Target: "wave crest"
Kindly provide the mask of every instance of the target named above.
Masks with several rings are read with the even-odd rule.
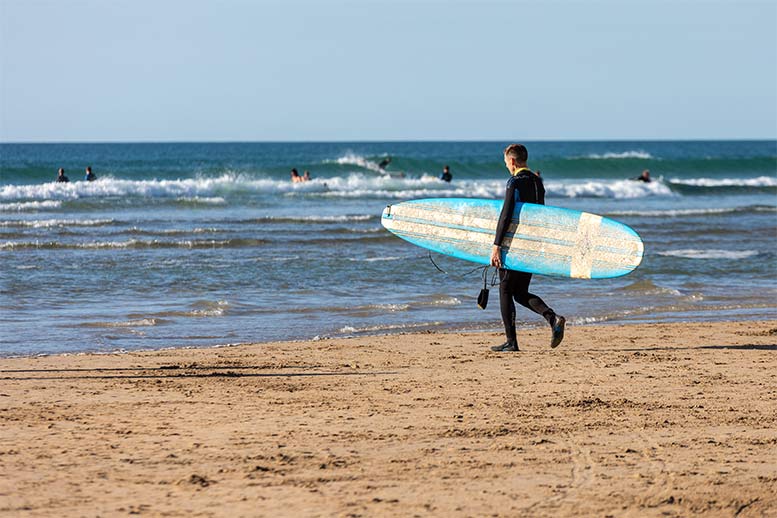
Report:
[[[733,250],[703,249],[679,249],[677,250],[670,250],[662,252],[658,252],[658,255],[665,256],[689,259],[723,259],[734,260],[747,258],[759,255],[759,252],[755,250],[743,250],[737,251]]]
[[[462,179],[449,184],[431,175],[416,177],[397,177],[359,173],[351,173],[346,175],[315,179],[309,182],[294,184],[285,180],[228,174],[213,178],[198,178],[171,180],[132,180],[103,178],[94,182],[75,182],[68,184],[7,185],[0,188],[0,207],[0,211],[29,211],[60,208],[63,203],[81,199],[130,198],[170,200],[170,203],[221,206],[252,195],[283,196],[317,196],[335,198],[374,198],[407,199],[429,197],[461,197],[502,198],[506,179]],[[697,194],[708,189],[772,189],[777,186],[777,178],[765,176],[754,178],[725,179],[707,178],[659,180],[647,183],[624,179],[618,180],[595,179],[557,180],[548,174],[545,185],[548,197],[574,198],[583,197],[626,199],[655,196],[670,196],[682,194]]]
[[[654,159],[654,157],[649,153],[643,150],[628,150],[630,151],[618,152],[606,152],[602,154],[590,154],[585,156],[585,158],[597,160],[620,159],[640,159],[645,160]]]

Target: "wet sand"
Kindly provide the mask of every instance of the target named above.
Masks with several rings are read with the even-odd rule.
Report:
[[[765,322],[569,327],[565,343],[551,351],[546,328],[521,331],[521,353],[491,353],[487,347],[500,342],[500,334],[429,333],[120,354],[0,359],[0,515],[5,516],[391,516],[777,516],[777,321]]]

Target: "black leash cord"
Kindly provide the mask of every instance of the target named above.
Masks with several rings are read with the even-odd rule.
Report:
[[[479,270],[482,270],[481,275],[485,287],[487,283],[489,266],[478,266],[462,274],[452,274],[440,268],[434,260],[431,251],[429,251],[428,256],[430,261],[438,271],[450,277],[459,278],[463,278]],[[498,269],[495,269],[492,275],[490,285],[492,287],[501,283],[496,281],[498,272]]]

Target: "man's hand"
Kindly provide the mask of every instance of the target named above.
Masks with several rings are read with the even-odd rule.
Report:
[[[491,266],[502,268],[501,250],[500,246],[494,245],[492,251],[490,261]]]

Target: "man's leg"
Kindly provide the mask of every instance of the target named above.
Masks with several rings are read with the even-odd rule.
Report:
[[[513,271],[515,279],[515,287],[514,296],[516,301],[523,306],[540,315],[550,322],[550,317],[554,311],[548,307],[542,299],[528,291],[532,277],[532,273]]]
[[[542,316],[546,319],[551,327],[553,333],[551,343],[552,348],[557,347],[563,339],[565,326],[565,318],[556,314],[553,309],[549,308],[542,299],[528,291],[532,276],[532,274],[524,272],[511,272],[515,276],[514,287],[515,300],[525,307]]]
[[[514,293],[512,284],[513,282],[513,276],[516,272],[504,269],[498,269],[500,281],[499,288],[501,315],[505,330],[506,342],[499,346],[492,347],[492,350],[499,351],[518,351],[515,324],[515,306],[513,301]]]

